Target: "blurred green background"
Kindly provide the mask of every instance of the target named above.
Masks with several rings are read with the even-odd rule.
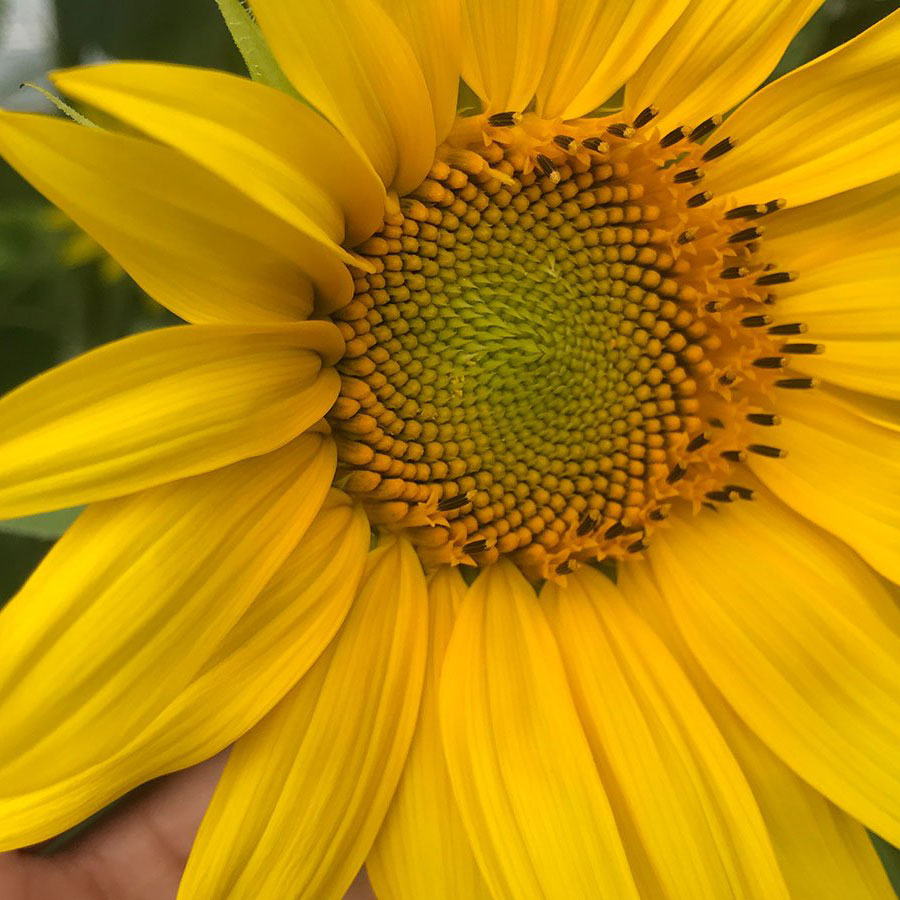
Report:
[[[175,319],[150,302],[131,281],[51,208],[0,160],[0,394],[53,365],[97,345],[134,332],[171,323]],[[0,0],[0,107],[55,113],[49,102],[33,89],[18,87],[24,81],[36,81],[50,87],[43,75],[49,69],[112,58],[135,58],[187,63],[243,72],[243,65],[212,0]],[[900,5],[900,0],[828,0],[788,48],[773,77],[785,73],[856,35]],[[67,516],[55,514],[19,523],[0,523],[0,605],[15,593],[66,524]],[[897,887],[900,883],[896,852],[881,846]]]

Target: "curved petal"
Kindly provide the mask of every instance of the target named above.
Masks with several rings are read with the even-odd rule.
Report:
[[[900,583],[900,433],[866,420],[818,391],[814,398],[781,397],[778,409],[783,423],[777,428],[777,444],[788,452],[787,458],[778,460],[754,456],[750,462],[754,472],[783,500],[805,516],[850,544],[873,566],[896,583]]]
[[[653,48],[673,25],[688,4],[687,0],[559,0],[559,10],[542,79],[537,89],[538,107],[544,116],[570,119],[587,114],[600,106],[631,78]]]
[[[900,172],[900,157],[895,151],[900,134],[900,10],[891,14],[848,43],[777,80],[746,101],[728,121],[725,129],[738,145],[709,169],[704,185],[715,193],[732,193],[736,203],[763,202],[775,197],[786,197],[790,206],[804,204]]]
[[[900,841],[900,663],[900,637],[884,620],[876,607],[893,602],[884,583],[846,546],[803,520],[763,489],[754,502],[729,505],[718,516],[705,512],[693,518],[680,518],[654,541],[649,557],[657,585],[691,650],[712,681],[747,724],[796,773],[841,808],[893,843]]]
[[[350,247],[367,239],[381,225],[384,209],[384,188],[366,162],[324,118],[281,91],[225,72],[165,64],[128,62],[83,67],[54,73],[52,79],[63,92],[107,113],[172,146],[328,248],[344,242]]]
[[[317,434],[304,436],[279,451],[208,474],[89,508],[60,540],[21,591],[0,613],[0,637],[5,651],[0,659],[0,807],[10,805],[0,820],[2,849],[50,837],[67,814],[51,806],[22,808],[15,798],[46,790],[115,755],[195,678],[205,659],[235,625],[302,536],[325,498],[335,466],[334,442]]]
[[[38,788],[0,799],[5,834],[10,842],[27,843],[38,827],[41,835],[55,834],[79,822],[143,782],[207,759],[232,743],[260,720],[310,668],[333,636],[346,615],[356,591],[369,542],[368,522],[360,509],[352,511],[345,497],[327,503],[282,567],[220,644],[193,650],[204,666],[152,721],[148,720],[138,733],[113,754],[81,769],[76,767]]]
[[[608,789],[636,876],[644,870],[652,887],[641,895],[716,900],[723,897],[766,898],[789,897],[760,813],[735,758],[684,673],[662,643],[607,577],[586,567],[568,578],[567,588],[547,584],[541,595],[558,641],[578,711],[603,780]]]
[[[352,281],[336,244],[330,252],[181,154],[150,141],[81,126],[43,116],[0,112],[0,152],[27,180],[102,245],[151,296],[187,320],[197,322],[282,322],[305,318],[312,309],[312,287],[333,306],[348,302],[352,294]]]
[[[336,371],[323,367],[323,358],[336,363],[344,344],[336,328],[327,322],[307,322],[292,326],[243,328],[231,326],[182,326],[140,334],[109,344],[42,374],[0,400],[0,518],[9,518],[111,498],[211,470],[279,448],[318,421],[332,407],[341,386]]]
[[[791,897],[873,900],[892,900],[894,895],[866,830],[796,775],[745,726],[705,675],[686,646],[643,563],[622,566],[619,575],[619,587],[629,602],[639,607],[691,680],[696,691],[720,730],[752,790],[765,824]]]
[[[379,900],[460,900],[488,900],[491,896],[478,868],[453,795],[441,744],[438,710],[438,691],[445,653],[466,586],[458,571],[444,566],[432,576],[428,585],[430,633],[428,661],[418,722],[402,777],[377,839],[367,859],[366,869]]]
[[[436,146],[431,105],[427,86],[412,49],[377,0],[337,0],[311,4],[303,0],[253,0],[253,9],[279,62],[298,91],[336,126],[355,146],[365,153],[385,185],[404,195],[422,183],[433,161]]]
[[[399,779],[415,725],[420,700],[427,649],[427,587],[412,545],[402,540],[370,553],[360,592],[338,636],[306,676],[265,719],[236,743],[196,841],[180,889],[179,898],[310,898],[341,897],[357,873],[375,837]]]
[[[463,18],[463,78],[485,103],[488,111],[523,111],[534,97],[543,72],[557,14],[557,0],[496,0],[487,4],[481,0],[462,0]]]
[[[493,894],[500,897],[537,898],[607,897],[638,898],[614,819],[578,718],[555,640],[534,591],[511,563],[501,562],[483,571],[465,596],[447,652],[441,677],[440,707],[443,742],[451,782],[476,857]]]
[[[735,3],[731,0],[692,0],[680,18],[657,45],[626,85],[624,110],[631,115],[652,104],[659,107],[661,113],[655,122],[663,133],[678,125],[694,126],[713,114],[724,114],[753,92],[773,70],[792,39],[824,0],[758,0],[748,3]]]
[[[429,0],[428,4],[417,0],[380,0],[381,4],[390,14],[415,54],[429,90],[435,123],[436,143],[442,142],[449,132],[456,117],[462,54],[461,13],[460,0]]]

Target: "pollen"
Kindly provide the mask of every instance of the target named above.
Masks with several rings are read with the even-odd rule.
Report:
[[[674,503],[690,503],[695,511],[753,499],[739,478],[748,453],[777,458],[784,454],[767,436],[777,429],[777,390],[810,388],[813,382],[791,371],[791,356],[821,352],[821,345],[790,340],[803,326],[774,320],[777,287],[798,277],[764,253],[765,218],[784,206],[779,199],[733,208],[701,188],[704,175],[734,143],[711,136],[721,117],[660,135],[652,106],[628,123],[613,120],[547,121],[531,113],[508,112],[459,119],[424,182],[385,217],[381,230],[355,250],[369,263],[369,271],[355,270],[355,296],[334,316],[346,339],[341,395],[328,417],[338,441],[341,485],[364,504],[373,524],[407,533],[426,564],[487,565],[507,555],[531,578],[561,579],[585,561],[635,558],[647,547]]]

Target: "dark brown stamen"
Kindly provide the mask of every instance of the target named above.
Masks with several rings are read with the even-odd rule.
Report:
[[[714,145],[702,155],[703,162],[708,162],[721,157],[733,149],[736,144],[734,139],[728,137]]]
[[[657,116],[660,110],[654,104],[645,108],[637,115],[633,121],[633,126],[635,129],[639,129],[645,126]]]
[[[642,539],[633,543],[626,548],[629,553],[636,553],[641,551],[647,547],[647,543]]]
[[[749,274],[749,270],[743,266],[735,266],[731,267],[727,267],[720,272],[720,277],[724,279],[737,279],[745,277]]]
[[[678,236],[677,241],[679,244],[684,245],[689,243],[695,239],[696,235],[696,231],[693,229],[688,229],[683,232]]]
[[[758,455],[774,458],[784,458],[788,453],[784,450],[773,446],[758,444],[748,444],[747,450]]]
[[[743,500],[752,500],[754,496],[754,492],[753,489],[740,485],[729,484],[725,486],[725,490],[735,493]]]
[[[754,328],[767,326],[772,322],[772,318],[768,315],[764,314],[758,314],[744,317],[740,320],[740,324],[744,327],[749,328]]]
[[[562,149],[571,153],[575,153],[579,149],[579,145],[575,138],[567,135],[556,135],[553,139],[554,143]]]
[[[713,196],[711,192],[707,191],[703,191],[694,195],[688,199],[686,205],[690,208],[696,208],[704,205],[710,201]]]
[[[710,134],[722,121],[722,115],[714,115],[704,120],[691,131],[690,136],[690,141],[695,142]]]
[[[679,464],[676,464],[672,469],[666,479],[668,484],[674,484],[683,478],[686,472],[685,468]]]
[[[753,226],[739,231],[729,237],[729,243],[743,243],[760,238],[764,232],[764,228],[760,226]]]
[[[710,442],[712,436],[707,432],[702,432],[690,440],[686,448],[688,452],[693,452],[698,450]]]
[[[817,355],[823,353],[825,349],[824,345],[816,343],[786,343],[780,347],[780,352],[791,354],[804,355]]]
[[[753,365],[758,368],[767,369],[780,369],[786,367],[787,361],[784,357],[776,356],[770,357],[761,357],[754,360]]]
[[[667,148],[673,146],[683,140],[686,136],[686,129],[682,126],[678,126],[660,139],[660,147]]]
[[[746,458],[746,453],[742,450],[728,450],[720,452],[720,456],[728,461],[737,462],[743,462]]]
[[[772,335],[794,335],[805,334],[807,330],[807,326],[803,323],[786,323],[772,326],[768,329],[768,333]]]
[[[708,499],[716,502],[727,503],[731,503],[739,496],[734,492],[727,490],[715,490],[706,492],[705,495]]]
[[[724,216],[727,219],[736,219],[740,218],[751,219],[760,217],[766,214],[766,206],[762,204],[749,204],[736,207],[727,211]]]
[[[781,420],[778,415],[770,413],[750,413],[746,415],[747,420],[753,424],[764,426],[776,426],[780,424]]]
[[[606,127],[607,132],[621,138],[629,138],[634,135],[635,129],[626,123],[614,123]]]
[[[734,384],[737,379],[736,374],[727,372],[720,376],[718,380],[722,385],[727,386]]]
[[[817,383],[816,379],[807,377],[792,378],[780,379],[775,381],[775,387],[787,389],[811,389],[816,387]]]
[[[488,549],[488,541],[485,539],[479,539],[477,540],[471,541],[463,546],[463,552],[469,555],[481,553]]]
[[[578,536],[582,537],[585,536],[592,531],[596,527],[598,520],[598,513],[592,510],[585,514],[580,521],[576,532]]]
[[[493,127],[510,127],[519,123],[522,119],[522,113],[513,111],[505,111],[490,115],[488,118],[488,124]]]
[[[704,176],[704,172],[698,167],[688,169],[679,172],[674,175],[673,181],[678,184],[695,183],[701,180]]]
[[[625,533],[626,529],[623,523],[620,521],[616,522],[605,531],[604,537],[608,539],[613,539],[620,536]]]
[[[458,509],[471,502],[475,495],[475,491],[470,491],[461,493],[454,497],[444,498],[437,503],[437,510],[444,512]]]
[[[755,284],[762,286],[775,285],[788,283],[794,281],[798,275],[794,272],[780,271],[782,272],[775,272],[763,275],[756,279]]]
[[[591,151],[599,153],[607,153],[609,150],[609,144],[598,137],[588,137],[582,141],[582,146]]]
[[[536,161],[543,174],[556,183],[560,180],[560,174],[557,168],[550,158],[543,154],[538,153],[536,157]]]

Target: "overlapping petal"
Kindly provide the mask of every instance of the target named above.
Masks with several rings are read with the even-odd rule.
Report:
[[[237,623],[304,534],[327,493],[336,462],[333,441],[318,434],[304,436],[273,453],[203,475],[88,508],[53,549],[22,590],[0,613],[0,638],[5,649],[0,662],[0,847],[9,848],[49,837],[87,813],[64,796],[59,807],[25,795],[52,795],[55,787],[114,757],[188,686],[219,643]],[[78,800],[91,803],[90,791]]]
[[[847,546],[806,522],[762,489],[754,502],[733,504],[716,516],[707,512],[690,519],[680,518],[672,529],[656,538],[649,557],[656,582],[689,647],[712,681],[752,730],[801,777],[845,811],[896,845],[900,840],[900,761],[896,752],[900,736],[900,637],[878,611],[894,602],[882,580]]]
[[[688,4],[686,0],[559,0],[559,9],[543,76],[537,91],[539,112],[548,117],[562,116],[567,119],[585,115],[603,104],[632,76],[653,48],[673,25]]]
[[[636,607],[662,638],[667,649],[678,661],[727,742],[753,792],[791,897],[829,898],[835,900],[852,897],[862,900],[890,900],[894,896],[882,866],[865,829],[795,774],[746,727],[709,680],[687,647],[645,564],[624,566],[619,573],[619,586],[629,603]]]
[[[392,17],[414,52],[429,90],[435,123],[436,142],[440,143],[448,134],[456,116],[462,55],[461,9],[459,0],[429,0],[428,4],[417,0],[379,0]]]
[[[782,499],[805,516],[850,544],[869,563],[893,581],[900,584],[900,432],[867,420],[855,414],[853,410],[819,392],[813,402],[792,396],[784,398],[779,405],[782,422],[777,432],[778,444],[789,453],[785,459],[777,460],[754,456],[751,462],[754,472]]]
[[[56,72],[52,80],[63,92],[107,113],[176,148],[303,232],[319,240],[327,252],[342,242],[351,247],[369,237],[381,223],[384,209],[384,187],[366,162],[324,118],[279,90],[228,73],[184,66],[132,62],[98,65]]]
[[[377,0],[339,0],[310,4],[304,0],[253,0],[253,7],[265,35],[281,65],[297,90],[337,127],[356,146],[365,153],[384,183],[402,195],[420,184],[432,164],[435,146],[434,122],[428,89],[412,48]]]
[[[330,252],[319,241],[305,235],[178,152],[153,142],[40,116],[2,112],[0,116],[0,153],[32,184],[103,246],[152,297],[188,321],[231,323],[283,322],[306,318],[312,309],[314,291],[333,306],[348,301],[352,293],[352,281],[336,244]]]
[[[497,0],[488,4],[477,0],[462,0],[463,18],[463,75],[467,83],[484,102],[489,111],[523,111],[532,100],[543,73],[557,12],[557,0]]]
[[[178,897],[197,898],[342,898],[374,840],[399,779],[415,725],[420,700],[427,650],[427,588],[417,557],[409,544],[402,540],[370,553],[361,589],[338,636],[306,676],[265,719],[236,744],[192,851]]]
[[[533,589],[511,563],[501,562],[482,572],[465,596],[446,655],[441,680],[440,710],[444,749],[453,789],[475,854],[492,894],[501,897],[534,898],[611,897],[638,897],[612,813],[577,715],[554,637]]]
[[[445,652],[467,586],[457,571],[446,567],[435,572],[428,584],[430,634],[428,660],[418,721],[404,770],[394,798],[366,864],[370,880],[380,900],[417,900],[426,896],[432,900],[486,900],[491,896],[478,868],[453,795],[441,744],[438,704],[438,693]]]
[[[340,388],[339,375],[324,364],[337,362],[344,343],[335,327],[325,321],[275,327],[181,326],[133,336],[100,348],[39,376],[0,400],[0,518],[10,518],[114,497],[207,471],[278,448],[318,421],[332,406]]]
[[[585,568],[569,578],[567,588],[548,584],[541,593],[561,652],[578,711],[612,804],[642,895],[672,898],[788,897],[762,818],[734,757],[688,680],[660,640],[629,605],[626,597],[601,573]]]
[[[900,172],[900,159],[894,149],[900,137],[900,10],[889,15],[857,37],[816,60],[780,78],[747,100],[727,122],[724,130],[737,141],[737,147],[711,167],[703,186],[716,193],[732,193],[738,203],[765,202],[776,197],[785,197],[790,205],[802,205]]]
[[[694,126],[711,115],[726,113],[759,86],[775,67],[791,40],[820,5],[823,0],[765,0],[736,4],[730,0],[692,0],[674,26],[670,28],[626,86],[625,113],[631,115],[652,104],[659,107],[660,113],[656,123],[663,132],[680,125]]]

